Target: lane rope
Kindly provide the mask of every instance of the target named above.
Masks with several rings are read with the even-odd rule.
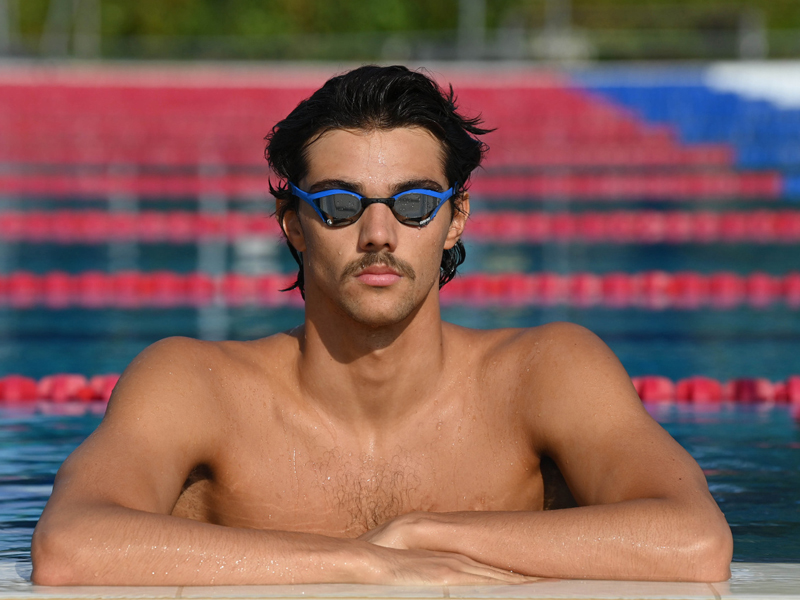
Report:
[[[708,211],[645,211],[572,212],[523,212],[509,211],[476,213],[470,217],[466,237],[467,241],[502,244],[564,242],[589,244],[606,242],[639,244],[724,243],[800,243],[800,210]],[[0,212],[0,237],[6,241],[69,244],[94,244],[125,241],[180,244],[208,241],[233,241],[250,237],[278,238],[281,229],[270,214],[237,211],[221,214],[181,211],[143,211],[139,213],[113,213],[99,210],[77,211],[61,211]]]
[[[800,308],[800,272],[792,272],[779,276],[759,272],[743,275],[727,272],[719,272],[707,275],[695,272],[677,272],[649,271],[631,274],[618,272],[601,275],[589,273],[560,274],[547,272],[528,274],[515,273],[501,274],[474,273],[459,275],[442,290],[441,296],[444,306],[495,307],[514,308],[562,305],[579,307],[636,308],[649,310],[710,308],[723,310],[744,306],[765,309],[780,303],[791,309]],[[198,272],[184,274],[168,271],[141,272],[125,271],[110,273],[91,271],[74,274],[57,271],[40,274],[18,271],[0,277],[0,305],[14,309],[117,308],[121,309],[220,306],[302,307],[303,303],[298,292],[279,292],[293,283],[295,274],[250,275],[233,273],[216,276]]]
[[[737,378],[725,381],[702,376],[694,376],[675,381],[665,377],[651,375],[631,378],[633,385],[642,401],[659,403],[676,402],[702,404],[718,404],[723,402],[787,404],[800,409],[800,375],[793,375],[782,381],[774,382],[766,378]],[[15,374],[0,377],[0,401],[9,404],[40,401],[61,402],[79,402],[108,401],[113,389],[119,378],[119,374],[106,374],[87,377],[81,374],[59,373],[37,379]]]

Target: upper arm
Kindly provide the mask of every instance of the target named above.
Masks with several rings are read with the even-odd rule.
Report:
[[[142,352],[124,372],[113,393],[103,420],[99,426],[66,460],[57,474],[51,499],[43,516],[47,516],[54,506],[66,507],[99,503],[119,505],[135,509],[166,514],[170,512],[191,469],[205,459],[208,452],[209,432],[204,431],[214,406],[198,365],[204,362],[202,343],[190,339],[172,338],[157,343]]]
[[[544,333],[546,349],[537,363],[531,385],[535,391],[535,400],[530,403],[530,421],[542,452],[556,461],[578,503],[582,505],[605,504],[639,498],[669,498],[703,502],[711,500],[704,475],[695,461],[644,409],[628,375],[615,355],[599,338],[584,328],[569,324],[547,325]]]

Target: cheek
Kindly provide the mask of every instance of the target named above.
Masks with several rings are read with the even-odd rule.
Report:
[[[417,246],[420,251],[419,263],[420,269],[424,269],[426,276],[438,281],[442,253],[446,234],[442,235],[437,235],[431,236],[420,235],[416,241]]]
[[[303,256],[305,270],[310,271],[327,278],[335,276],[344,268],[345,258],[343,254],[343,249],[349,241],[342,236],[335,237],[328,235],[318,235],[318,231],[306,229],[306,251]]]

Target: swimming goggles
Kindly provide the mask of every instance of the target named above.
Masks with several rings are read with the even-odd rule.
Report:
[[[349,225],[357,221],[368,206],[372,204],[384,204],[389,207],[397,220],[404,224],[416,226],[425,226],[434,218],[441,207],[454,194],[457,184],[442,193],[424,189],[414,189],[402,192],[388,198],[367,198],[351,191],[336,189],[310,194],[299,189],[294,184],[288,183],[293,195],[307,202],[329,227],[341,227]]]

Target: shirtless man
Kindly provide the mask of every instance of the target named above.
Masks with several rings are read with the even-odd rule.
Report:
[[[459,117],[451,98],[423,75],[398,67],[365,67],[332,79],[273,129],[266,152],[281,182],[275,190],[279,220],[302,269],[297,280],[307,301],[303,326],[257,341],[216,343],[174,338],[155,343],[132,362],[118,383],[101,426],[65,461],[32,540],[33,581],[42,584],[172,585],[355,582],[389,584],[466,584],[528,581],[528,576],[715,581],[728,579],[732,537],[697,464],[644,410],[629,378],[612,352],[593,333],[572,324],[554,323],[530,329],[476,331],[444,323],[440,317],[439,290],[464,257],[460,240],[470,208],[466,184],[484,152],[477,121]]]

